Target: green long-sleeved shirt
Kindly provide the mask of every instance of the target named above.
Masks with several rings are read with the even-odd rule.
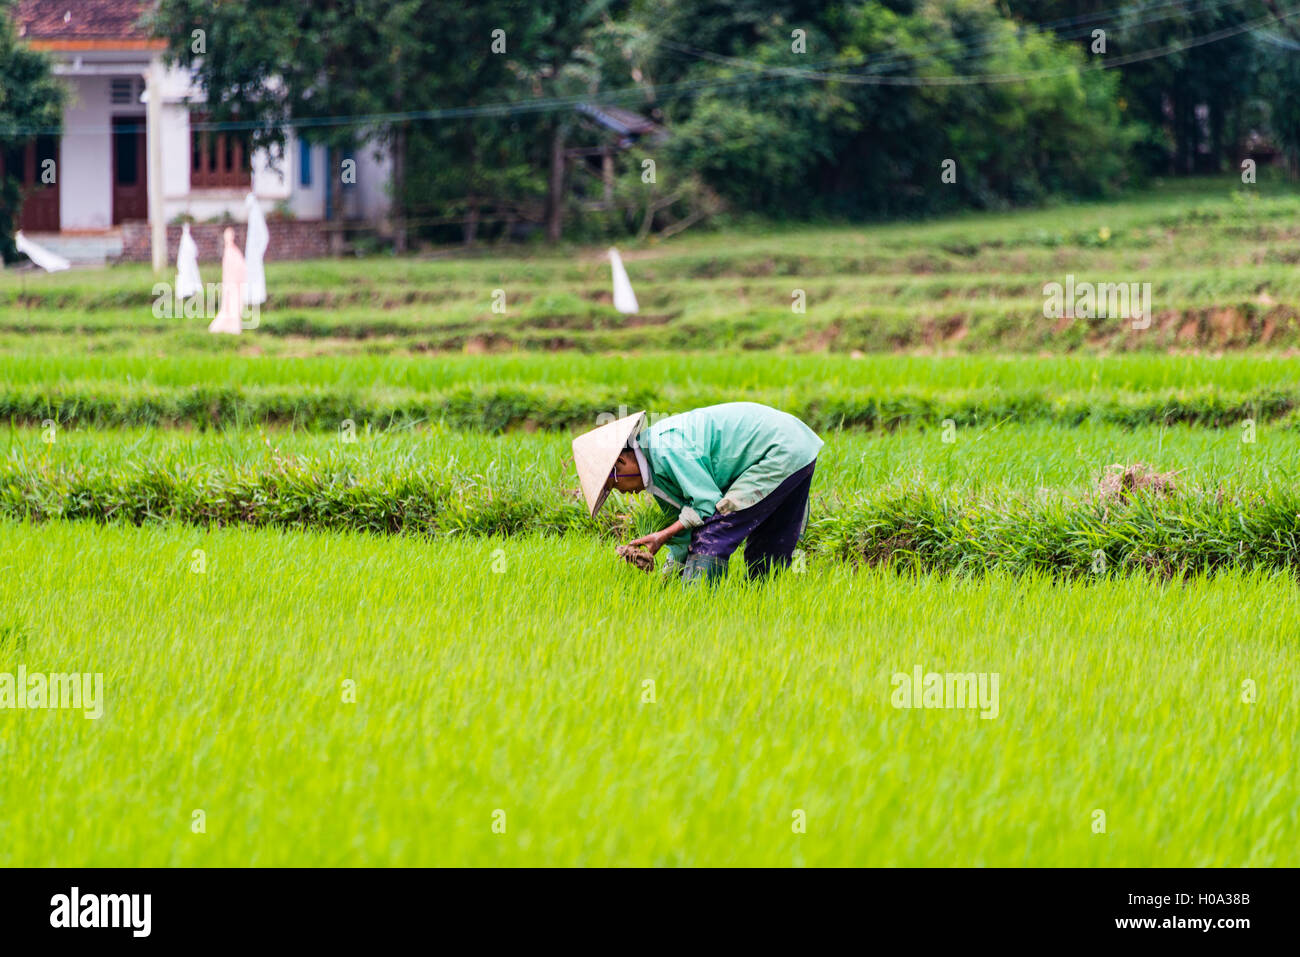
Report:
[[[724,514],[753,506],[775,490],[786,478],[814,461],[824,442],[796,416],[756,403],[740,402],[710,406],[665,418],[639,433],[637,443],[645,454],[651,475],[651,492],[664,492],[677,502],[666,501],[661,493],[657,498],[669,518],[680,518],[687,528],[668,542],[669,552],[676,561],[684,561],[689,546],[691,530],[716,512]]]

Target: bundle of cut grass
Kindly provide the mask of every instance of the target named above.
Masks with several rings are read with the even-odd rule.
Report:
[[[1159,496],[1169,496],[1178,490],[1175,481],[1175,472],[1159,472],[1144,463],[1139,462],[1128,466],[1117,464],[1110,466],[1106,474],[1100,480],[1098,486],[1099,495],[1104,501],[1117,499],[1128,501],[1135,492],[1144,492]]]

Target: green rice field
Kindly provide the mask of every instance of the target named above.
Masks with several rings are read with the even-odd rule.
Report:
[[[557,866],[1297,866],[1300,843],[1300,677],[1295,666],[1300,605],[1300,192],[1277,180],[1246,196],[1231,179],[1161,186],[1116,202],[893,225],[700,232],[623,251],[643,312],[622,318],[609,306],[609,271],[599,248],[445,250],[432,257],[269,264],[270,302],[258,326],[237,337],[208,336],[205,319],[156,316],[153,274],[135,265],[45,275],[0,271],[0,706],[6,672],[99,674],[103,691],[78,709],[0,707],[0,866],[548,865]],[[664,523],[653,504],[618,493],[594,520],[582,509],[568,444],[603,413],[645,409],[654,417],[741,399],[798,413],[823,437],[806,537],[789,572],[751,584],[739,559],[717,587],[689,586],[618,562],[613,547]],[[1140,330],[1116,318],[1044,319],[1042,286],[1066,277],[1152,282],[1152,325]],[[957,707],[924,707],[898,696],[930,673],[980,676],[979,694]],[[1113,489],[1137,465],[1169,483]]]
[[[105,711],[98,721],[59,711],[7,716],[0,838],[6,862],[222,866],[387,864],[898,865],[1278,865],[1294,862],[1296,812],[1294,622],[1300,611],[1292,577],[1235,573],[1167,588],[1140,577],[1065,587],[1040,577],[910,578],[822,563],[763,588],[733,577],[712,594],[675,589],[611,564],[608,545],[591,539],[520,537],[445,542],[303,532],[112,527],[59,523],[36,530],[2,524],[3,607],[23,628],[5,644],[33,669],[103,671]],[[999,714],[892,709],[890,676],[916,667],[1000,673]],[[1242,703],[1243,681],[1257,681],[1258,700]],[[194,810],[205,812],[206,833],[192,832]],[[1093,833],[1094,811],[1106,813],[1106,833]],[[806,832],[792,832],[795,811],[806,813]],[[193,572],[196,548],[207,556],[204,574]],[[496,811],[504,811],[505,833],[492,831]]]

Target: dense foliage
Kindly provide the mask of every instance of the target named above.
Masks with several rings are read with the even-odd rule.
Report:
[[[890,0],[845,3],[822,0],[746,0],[725,4],[676,0],[599,0],[593,4],[490,2],[461,7],[416,0],[395,4],[363,0],[342,7],[289,0],[210,4],[189,0],[164,0],[156,23],[179,59],[197,67],[220,119],[242,118],[263,142],[280,139],[292,118],[335,147],[379,140],[393,149],[401,223],[434,239],[517,236],[544,225],[550,236],[677,230],[721,210],[788,217],[863,218],[1034,202],[1052,195],[1097,196],[1132,178],[1152,173],[1218,172],[1277,145],[1297,148],[1290,10],[1263,0],[1132,1],[1111,9],[1096,0],[998,4],[990,0]],[[663,125],[666,135],[623,138],[611,170],[596,155],[618,138],[579,106],[621,106]],[[194,29],[208,30],[209,55],[192,53]]]

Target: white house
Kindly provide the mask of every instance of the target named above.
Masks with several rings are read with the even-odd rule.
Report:
[[[24,146],[6,151],[0,161],[22,181],[24,198],[19,225],[36,240],[75,260],[101,260],[122,254],[123,232],[149,224],[155,269],[166,259],[167,225],[186,215],[200,223],[227,217],[242,222],[246,217],[244,199],[251,190],[269,217],[317,224],[328,218],[327,204],[338,203],[342,219],[382,224],[387,214],[390,177],[387,160],[368,146],[355,153],[356,182],[345,184],[339,170],[327,176],[325,150],[290,134],[282,156],[247,150],[242,133],[201,130],[205,99],[187,71],[163,64],[164,42],[151,36],[139,23],[151,0],[20,0],[16,9],[18,34],[33,48],[48,52],[69,89],[61,136],[37,136]]]

